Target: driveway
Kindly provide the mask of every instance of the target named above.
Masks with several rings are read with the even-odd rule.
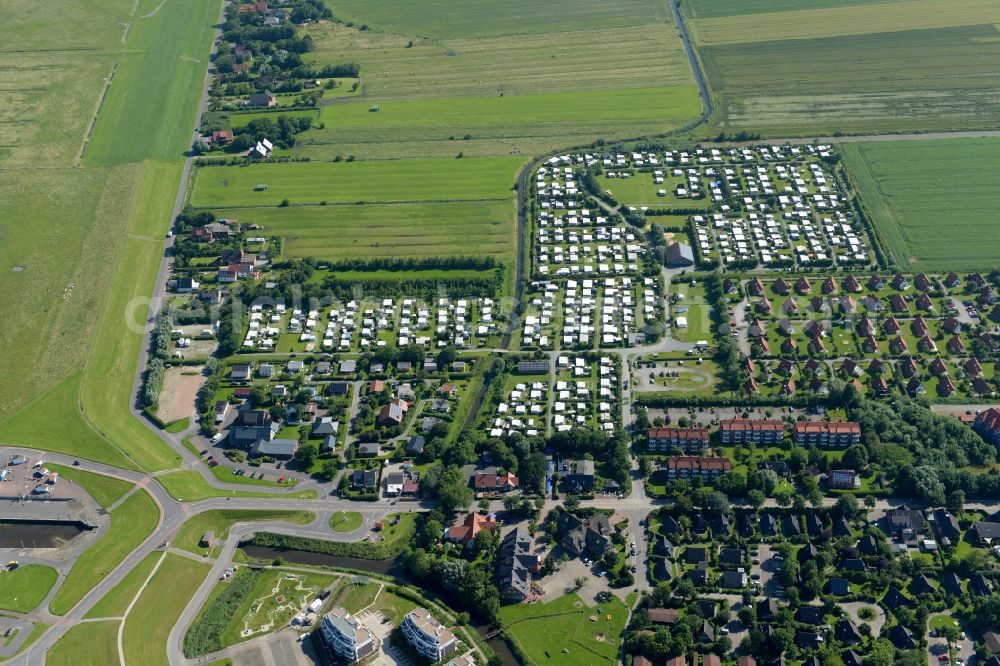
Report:
[[[370,629],[381,644],[381,652],[369,662],[373,666],[413,666],[413,661],[387,639],[395,627],[389,622],[384,622],[384,617],[379,611],[369,611],[360,614],[357,619]]]
[[[872,629],[872,636],[876,637],[880,636],[881,631],[886,621],[885,611],[877,604],[861,602],[844,602],[837,604],[847,615],[850,620],[856,625],[863,623],[867,623]],[[866,607],[875,611],[875,618],[866,620],[859,617],[858,613],[861,609]]]
[[[776,553],[770,544],[760,544],[758,547],[758,560],[761,564],[751,565],[751,575],[756,574],[760,576],[759,583],[763,596],[780,598],[784,596],[784,592],[777,589],[781,585],[776,577],[777,570],[781,563],[774,557]]]

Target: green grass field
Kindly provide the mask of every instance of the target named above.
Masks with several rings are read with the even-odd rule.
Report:
[[[11,58],[30,58],[36,63],[34,75],[24,66],[18,76],[32,85],[30,113],[44,122],[44,139],[27,124],[16,129],[31,147],[31,169],[11,170],[0,189],[0,232],[6,251],[0,255],[0,287],[7,295],[0,314],[19,325],[2,328],[0,344],[13,351],[0,360],[0,441],[60,451],[124,467],[158,469],[175,466],[180,459],[128,412],[141,335],[125,326],[126,317],[145,318],[145,305],[132,299],[150,294],[181,170],[181,161],[207,65],[206,59],[219,3],[184,0],[177,2],[67,2],[56,8],[42,8],[17,0],[11,6],[7,32],[25,38],[25,51]],[[80,168],[71,169],[83,147],[85,130],[116,64],[115,75]],[[0,167],[20,166],[17,148],[0,152]],[[0,54],[6,72],[19,67]],[[25,218],[46,233],[33,233]],[[125,42],[124,26],[134,17]]]
[[[512,201],[470,201],[472,202],[318,206],[245,208],[226,212],[244,222],[260,224],[266,233],[282,236],[282,256],[292,258],[308,256],[330,260],[361,256],[396,257],[402,256],[425,257],[448,255],[491,255],[499,258],[512,257],[517,248],[513,221],[514,205]]]
[[[131,496],[110,513],[111,527],[92,545],[79,556],[49,605],[49,610],[55,615],[64,615],[91,589],[118,566],[124,558],[143,542],[155,529],[160,513],[148,492],[141,490]]]
[[[84,618],[107,618],[123,616],[127,608],[146,580],[162,554],[158,550],[150,553],[137,565],[109,592],[85,614]]]
[[[5,571],[0,574],[0,587],[3,591],[0,601],[0,609],[22,613],[29,612],[37,607],[44,599],[58,578],[58,573],[50,567],[36,564],[27,564],[13,571]]]
[[[69,467],[50,463],[45,466],[51,471],[58,472],[63,479],[81,485],[96,502],[106,509],[111,506],[133,488],[133,484],[125,480],[85,471],[75,467]]]
[[[115,664],[120,662],[117,647],[117,637],[120,623],[116,621],[103,621],[77,625],[69,629],[54,645],[47,655],[45,662],[46,666],[79,666],[82,656],[86,655],[86,662],[96,664]]]
[[[487,36],[555,32],[601,27],[629,26],[669,20],[669,10],[660,3],[650,0],[613,0],[609,2],[581,4],[567,0],[558,0],[542,5],[525,0],[516,0],[500,5],[481,0],[466,2],[459,0],[434,0],[418,5],[401,0],[387,0],[374,5],[364,0],[347,0],[332,7],[335,17],[344,22],[363,23],[376,30],[413,34],[432,39],[445,39],[466,36]]]
[[[206,530],[212,530],[217,543],[224,543],[233,524],[242,522],[278,521],[300,524],[307,524],[316,518],[312,512],[300,511],[266,510],[214,510],[201,513],[189,519],[182,525],[173,538],[173,546],[201,555],[208,550],[198,545]]]
[[[995,225],[995,212],[1000,206],[1000,193],[995,186],[995,175],[1000,165],[1000,138],[844,144],[843,158],[873,220],[886,251],[902,270],[957,271],[989,270],[996,265],[996,253],[982,239],[989,236]]]
[[[276,497],[287,498],[302,498],[309,499],[317,497],[314,490],[282,494],[237,490],[224,490],[215,488],[209,485],[199,472],[192,470],[182,470],[162,475],[157,477],[164,488],[173,498],[183,502],[193,502],[217,497],[272,498]]]
[[[171,630],[185,607],[206,576],[210,568],[210,564],[193,561],[184,557],[168,554],[166,558],[138,599],[125,621],[123,633],[123,649],[126,664],[165,665],[169,663],[167,656],[167,641]]]
[[[265,164],[243,167],[211,167],[198,169],[192,200],[194,206],[206,208],[221,208],[229,206],[276,206],[286,198],[294,204],[310,203],[409,202],[494,199],[509,200],[520,159],[495,157],[460,160],[420,160],[326,163]],[[259,192],[254,189],[259,184],[267,185],[267,189]]]
[[[363,517],[361,513],[350,511],[340,511],[331,515],[329,523],[331,529],[338,532],[351,532],[360,528],[363,523]]]
[[[533,662],[590,665],[612,663],[616,660],[628,614],[626,605],[616,597],[600,606],[603,613],[598,615],[596,607],[588,607],[578,595],[570,594],[543,604],[507,606],[501,609],[501,618],[507,626],[509,632]],[[607,615],[612,617],[608,622]]]
[[[996,27],[996,5],[975,0],[965,0],[946,7],[931,0],[914,0],[884,4],[823,2],[814,8],[812,3],[779,1],[774,12],[749,14],[735,3],[712,0],[695,0],[682,4],[688,16],[700,16],[704,5],[709,16],[689,22],[716,108],[712,122],[702,131],[706,134],[744,130],[770,136],[804,136],[842,132],[882,132],[992,128],[1000,114],[1000,104],[993,96],[1000,74],[993,65],[1000,56],[1000,32]],[[743,6],[765,7],[764,3],[739,3]],[[720,14],[725,6],[733,15]]]

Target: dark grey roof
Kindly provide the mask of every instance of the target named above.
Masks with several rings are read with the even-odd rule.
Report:
[[[258,455],[281,457],[289,457],[293,456],[298,445],[298,441],[290,439],[277,438],[268,441],[262,440],[258,440],[254,445],[254,453]]]

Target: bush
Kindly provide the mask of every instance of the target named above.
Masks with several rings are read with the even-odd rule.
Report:
[[[200,656],[223,648],[221,635],[240,607],[253,591],[261,575],[260,570],[250,569],[243,569],[207,607],[184,636],[184,655],[189,658]]]

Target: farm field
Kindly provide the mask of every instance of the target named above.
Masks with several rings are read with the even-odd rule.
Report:
[[[616,659],[629,610],[617,596],[599,606],[604,613],[598,616],[596,608],[590,607],[576,594],[570,594],[546,603],[540,603],[527,606],[507,606],[501,609],[501,617],[508,626],[508,631],[532,660],[538,664],[558,658],[559,663],[589,665],[603,663],[613,663]]]
[[[974,0],[963,0],[945,8],[929,0],[916,0],[874,5],[811,4],[782,2],[777,7],[790,10],[748,14],[726,2],[733,15],[719,14],[720,2],[699,0],[683,5],[688,16],[699,17],[703,2],[708,4],[710,17],[690,19],[689,23],[710,90],[716,102],[716,115],[703,133],[746,131],[771,136],[806,136],[814,134],[949,130],[994,127],[1000,108],[992,93],[1000,76],[993,65],[1000,56],[1000,32],[996,27],[996,6]]]
[[[480,3],[456,7],[454,0],[438,0],[418,8],[400,0],[376,4],[353,1],[331,7],[341,23],[323,22],[307,28],[316,48],[307,58],[318,65],[352,62],[360,64],[359,94],[324,98],[319,123],[301,136],[295,154],[321,159],[352,155],[365,159],[507,155],[533,156],[566,145],[589,143],[598,138],[624,138],[660,133],[683,125],[697,117],[701,107],[691,71],[666,4],[644,0],[620,0],[603,4],[571,5],[564,0],[542,8],[522,0],[504,6],[503,11]],[[366,29],[344,25],[350,20]]]
[[[207,167],[198,169],[191,203],[198,208],[222,208],[230,206],[276,206],[286,198],[293,204],[329,202],[333,203],[471,200],[490,199],[511,200],[515,173],[521,162],[519,158],[494,157],[463,160],[422,160],[322,163],[265,164],[242,167]],[[256,191],[256,185],[266,185],[266,190]]]
[[[210,569],[210,565],[173,554],[168,554],[147,587],[143,590],[125,621],[122,640],[125,663],[156,665],[169,663],[167,653],[167,642],[171,629]]]
[[[265,207],[238,209],[226,212],[244,222],[260,224],[266,233],[282,236],[282,255],[288,258],[307,257],[330,260],[361,256],[378,257],[427,257],[447,255],[492,255],[501,258],[512,257],[516,250],[516,240],[513,222],[514,204],[510,201],[463,201],[396,204],[280,207]]]
[[[995,175],[1000,167],[1000,138],[846,144],[842,146],[844,162],[868,209],[885,248],[900,268],[933,271],[986,271],[996,265],[995,251],[981,240],[990,235],[1000,203],[1000,194],[995,186]]]
[[[110,512],[111,525],[108,531],[79,556],[49,605],[49,609],[53,614],[62,615],[69,611],[91,589],[105,576],[112,572],[128,554],[142,543],[155,528],[159,517],[159,512],[154,501],[146,491],[139,490]]]
[[[419,5],[400,0],[391,0],[375,4],[361,0],[339,1],[331,7],[335,17],[345,23],[350,22],[367,25],[370,29],[409,33],[431,39],[446,39],[467,36],[473,37],[569,31],[600,27],[628,26],[669,20],[669,10],[661,3],[654,0],[613,0],[609,2],[580,4],[569,0],[560,0],[542,5],[525,0],[515,0],[502,6],[482,0],[463,2],[459,0],[435,0]]]

